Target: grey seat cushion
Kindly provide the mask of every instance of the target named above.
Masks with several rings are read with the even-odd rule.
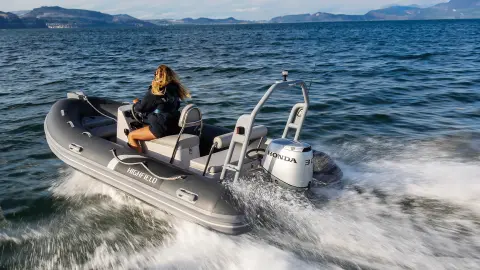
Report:
[[[221,172],[227,155],[228,149],[221,151],[212,154],[210,161],[208,165],[208,172],[213,173],[217,173]],[[208,156],[203,156],[190,161],[190,167],[200,171],[203,171],[207,162]],[[235,147],[234,154],[233,152],[231,163],[236,164],[237,163],[241,152],[241,147]]]
[[[179,149],[189,148],[194,147],[199,145],[199,137],[195,135],[187,134],[182,134],[179,141],[178,148]],[[149,141],[149,143],[160,144],[158,145],[168,146],[172,148],[174,148],[178,135],[171,135],[169,136],[168,136],[153,140]]]

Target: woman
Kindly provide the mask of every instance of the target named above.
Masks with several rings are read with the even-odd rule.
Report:
[[[178,122],[180,115],[179,109],[181,101],[191,96],[187,88],[183,86],[175,72],[170,68],[165,65],[161,65],[155,70],[154,78],[145,96],[141,101],[134,100],[134,111],[140,113],[146,114],[150,125],[133,131],[128,134],[128,142],[129,146],[135,149],[140,153],[142,152],[141,146],[136,140],[147,141],[166,136],[175,134],[179,132]]]

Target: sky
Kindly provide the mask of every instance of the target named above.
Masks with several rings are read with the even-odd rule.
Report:
[[[233,17],[246,20],[268,20],[276,16],[295,14],[322,12],[350,14],[364,14],[370,10],[381,8],[395,4],[407,5],[414,4],[422,6],[429,6],[447,0],[174,0],[56,0],[0,0],[0,11],[10,11],[29,10],[42,6],[60,6],[66,8],[88,9],[111,14],[127,14],[142,19],[179,19],[187,17],[199,18],[198,17],[220,18]]]

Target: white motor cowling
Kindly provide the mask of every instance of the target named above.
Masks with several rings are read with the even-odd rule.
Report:
[[[313,176],[313,152],[310,145],[301,142],[297,142],[289,139],[275,139],[270,142],[262,161],[263,168],[272,176],[277,180],[279,180],[294,188],[308,188]]]

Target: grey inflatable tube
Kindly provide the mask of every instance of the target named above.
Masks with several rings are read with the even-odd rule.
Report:
[[[188,220],[213,230],[228,234],[240,234],[251,230],[244,214],[229,192],[221,184],[170,165],[139,154],[133,150],[125,148],[110,140],[92,135],[81,123],[85,117],[100,116],[86,101],[75,99],[62,99],[55,103],[46,117],[44,126],[47,142],[53,153],[60,159],[73,168],[131,195],[143,201],[180,218]],[[95,98],[89,98],[90,102],[100,111],[115,118],[117,108],[123,104],[103,99]],[[206,125],[202,139],[204,151],[210,147],[214,137],[229,131],[227,130]],[[182,179],[171,181],[161,179],[165,178],[173,178],[183,175]]]

